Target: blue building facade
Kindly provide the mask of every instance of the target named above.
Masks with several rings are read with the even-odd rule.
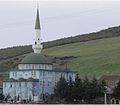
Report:
[[[19,78],[15,79],[17,78],[11,78],[7,81],[4,81],[3,84],[3,94],[6,96],[4,97],[10,96],[12,100],[13,99],[16,97],[20,99],[16,99],[19,100],[25,100],[42,101],[43,99],[43,93],[45,97],[50,97],[48,96],[54,93],[54,89],[56,84],[59,80],[61,76],[65,77],[66,81],[67,79],[68,81],[71,76],[74,81],[75,77],[75,73],[73,72],[68,71],[48,70],[42,70],[38,69],[40,70],[34,70],[34,73],[35,71],[37,75],[34,75],[34,78],[32,77],[33,73],[32,75],[33,70],[15,70],[10,72],[10,73],[17,72],[19,75],[19,72],[22,72],[23,74],[27,74],[32,76],[28,78],[23,78],[21,74],[21,78],[18,74]],[[31,75],[30,73],[31,71]]]

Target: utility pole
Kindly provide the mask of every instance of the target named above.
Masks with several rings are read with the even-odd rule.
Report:
[[[105,103],[104,101],[105,105],[107,105],[107,96],[106,91],[104,95],[106,96],[104,96],[105,100],[104,99]]]
[[[104,97],[104,99],[105,103],[104,101],[105,105],[107,105],[107,92],[108,94],[107,90],[107,86],[105,86]]]

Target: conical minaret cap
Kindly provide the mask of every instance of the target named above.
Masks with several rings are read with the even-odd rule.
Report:
[[[37,7],[37,12],[35,25],[35,29],[41,29],[40,24],[39,13],[39,9]]]

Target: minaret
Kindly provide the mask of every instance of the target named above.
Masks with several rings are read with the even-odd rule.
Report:
[[[35,37],[34,44],[32,46],[33,51],[34,49],[34,53],[38,53],[39,54],[40,53],[42,49],[41,40],[41,30],[39,16],[39,10],[37,6],[37,12],[35,26],[36,36]]]

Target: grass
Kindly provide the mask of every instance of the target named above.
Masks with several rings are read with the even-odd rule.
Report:
[[[82,78],[83,77],[86,75],[91,78],[92,77],[95,75],[96,77],[100,77],[102,75],[106,74],[110,75],[115,74],[119,75],[120,73],[120,37],[115,37],[113,38],[103,39],[90,41],[86,42],[82,42],[78,43],[64,45],[46,49],[42,52],[46,54],[46,55],[62,57],[63,56],[76,56],[77,58],[70,61],[68,61],[68,68],[70,68],[72,70],[78,71]]]

